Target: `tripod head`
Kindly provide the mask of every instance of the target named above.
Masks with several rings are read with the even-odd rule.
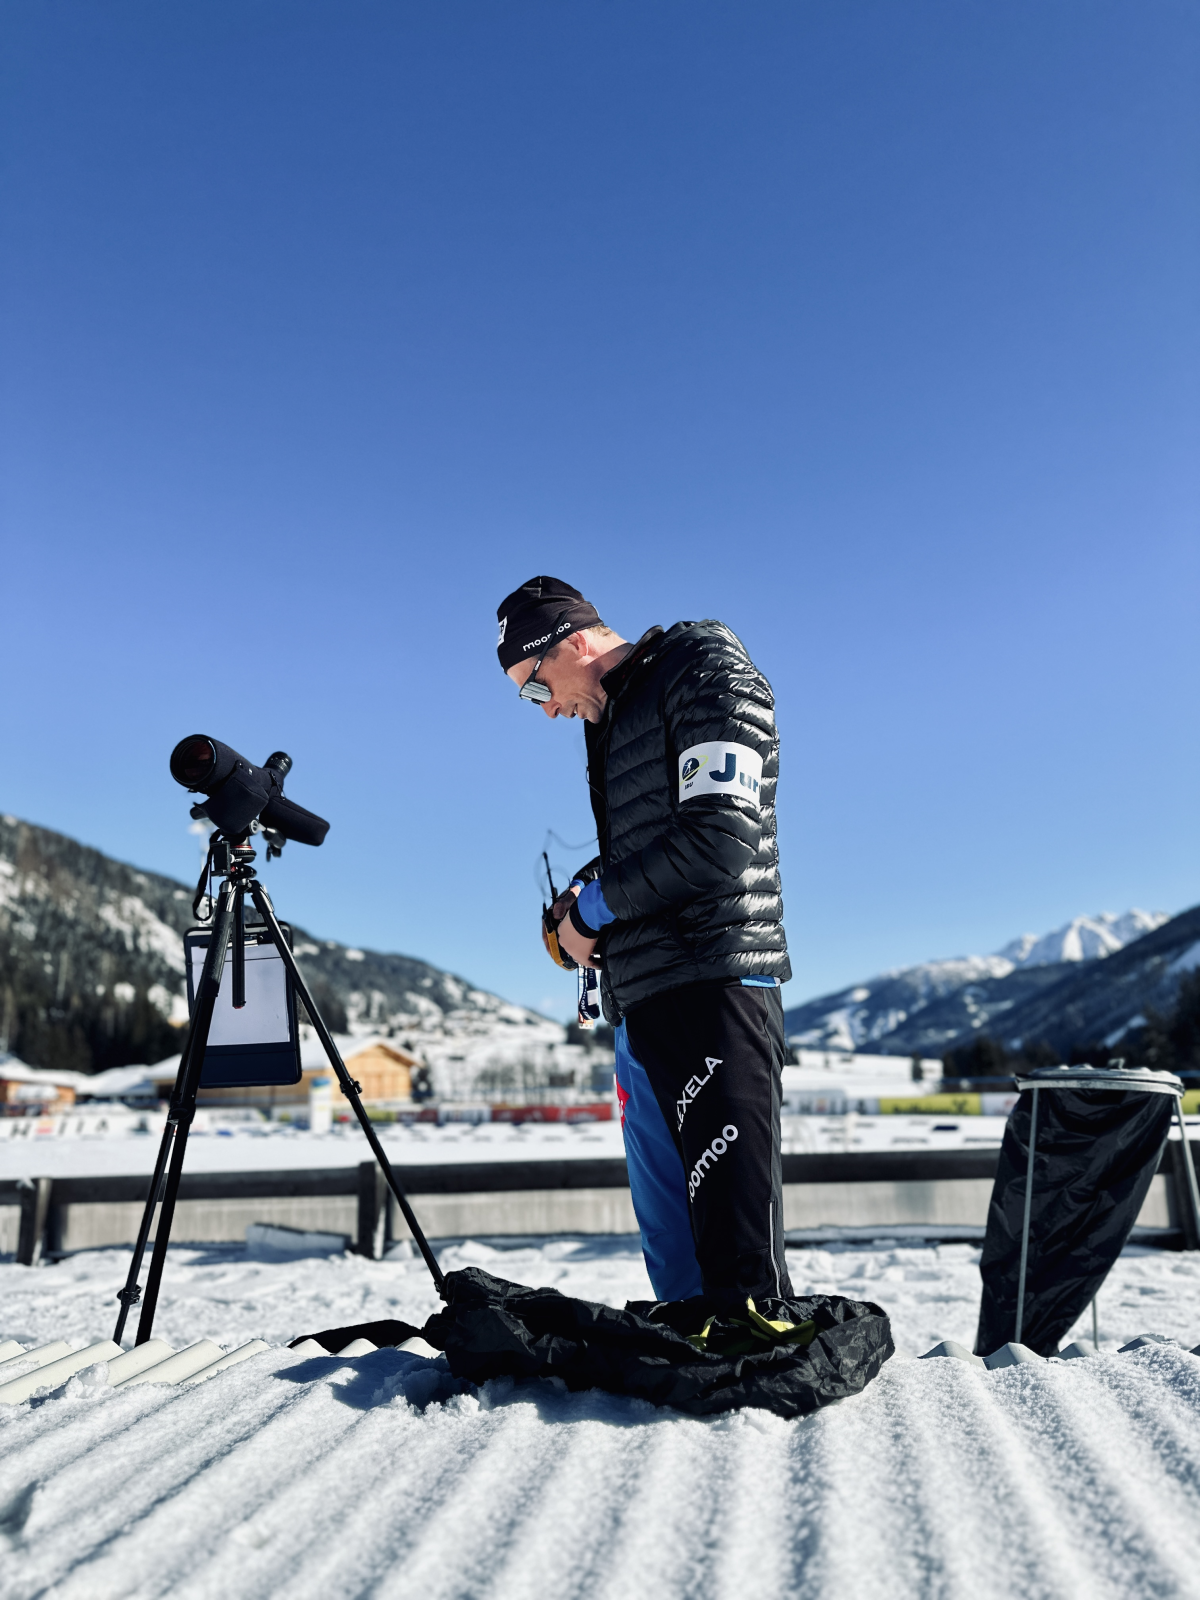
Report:
[[[244,885],[250,879],[257,876],[251,864],[256,858],[256,852],[249,843],[249,831],[231,840],[216,835],[209,852],[209,860],[206,864],[206,872],[218,877],[232,878]],[[267,859],[271,858],[270,846]]]
[[[239,917],[245,892],[258,877],[252,864],[257,855],[250,843],[251,827],[238,834],[228,838],[219,832],[211,838],[192,904],[193,915],[200,921],[208,921],[213,914],[214,898],[210,889],[211,878],[215,877],[227,879],[236,896]],[[267,860],[279,855],[283,842],[276,848],[271,844],[269,830],[261,829],[268,842]],[[208,910],[201,910],[207,897]],[[193,816],[198,808],[193,807]]]

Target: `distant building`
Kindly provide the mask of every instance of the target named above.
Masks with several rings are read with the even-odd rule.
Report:
[[[351,1077],[361,1085],[361,1097],[366,1105],[385,1105],[410,1102],[412,1096],[413,1073],[423,1065],[420,1058],[387,1037],[335,1040]],[[302,1081],[289,1090],[276,1091],[280,1096],[291,1092],[292,1102],[276,1098],[275,1104],[306,1104],[313,1079],[334,1077],[323,1048],[315,1036],[301,1042]],[[334,1080],[335,1101],[340,1098]]]
[[[357,1037],[342,1035],[334,1039],[352,1078],[361,1085],[362,1100],[369,1106],[387,1107],[411,1102],[413,1073],[423,1065],[419,1057],[385,1037]],[[319,1040],[305,1027],[301,1047],[302,1079],[295,1085],[228,1087],[198,1090],[197,1106],[212,1107],[235,1107],[259,1110],[269,1114],[308,1107],[310,1092],[316,1079],[334,1079],[334,1105],[341,1099],[334,1074]],[[159,1099],[167,1099],[177,1073],[180,1058],[174,1057],[141,1071],[156,1085]]]
[[[56,1072],[29,1067],[12,1055],[0,1056],[0,1115],[10,1116],[33,1115],[46,1111],[60,1112],[75,1104],[77,1085],[84,1076],[72,1071]]]

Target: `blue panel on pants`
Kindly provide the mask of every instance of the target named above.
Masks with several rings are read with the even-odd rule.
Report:
[[[615,1030],[616,1076],[622,1111],[624,1141],[632,1200],[640,1231],[643,1252],[654,1295],[660,1301],[677,1300],[702,1294],[702,1278],[695,1256],[683,1164],[646,1073],[629,1048],[624,1021]]]

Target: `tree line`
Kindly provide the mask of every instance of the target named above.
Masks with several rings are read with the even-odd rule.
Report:
[[[1200,968],[1183,976],[1173,1005],[1165,1011],[1147,1010],[1144,1021],[1129,1029],[1111,1045],[1096,1041],[1073,1043],[1065,1053],[1046,1041],[1023,1041],[1018,1048],[1006,1048],[1002,1042],[985,1034],[946,1052],[943,1058],[944,1075],[953,1078],[1024,1075],[1038,1067],[1068,1064],[1144,1066],[1181,1074],[1200,1074]]]

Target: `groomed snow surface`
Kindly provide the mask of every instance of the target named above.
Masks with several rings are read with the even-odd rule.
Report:
[[[350,1359],[302,1357],[282,1347],[299,1334],[394,1315],[419,1325],[437,1304],[422,1264],[401,1247],[382,1263],[349,1256],[268,1264],[235,1247],[171,1249],[155,1332],[177,1348],[207,1336],[228,1349],[260,1336],[275,1347],[193,1389],[149,1384],[111,1391],[94,1368],[49,1394],[0,1410],[0,1595],[4,1600],[184,1597],[465,1597],[833,1597],[1063,1597],[1200,1596],[1200,1360],[1183,1348],[1200,1342],[1200,1255],[1127,1250],[1100,1299],[1101,1356],[984,1371],[951,1359],[913,1360],[943,1338],[971,1345],[979,1297],[976,1248],[878,1245],[790,1251],[795,1286],[876,1300],[892,1314],[898,1353],[863,1395],[796,1423],[750,1411],[704,1422],[596,1392],[499,1382],[465,1393],[437,1365],[389,1349]],[[62,1338],[80,1346],[109,1336],[127,1251],[90,1251],[40,1269],[0,1266],[0,1337],[28,1346]],[[650,1293],[633,1238],[445,1246],[446,1269],[478,1263],[499,1275],[617,1304]],[[1116,1346],[1148,1330],[1182,1341],[1117,1355]]]

